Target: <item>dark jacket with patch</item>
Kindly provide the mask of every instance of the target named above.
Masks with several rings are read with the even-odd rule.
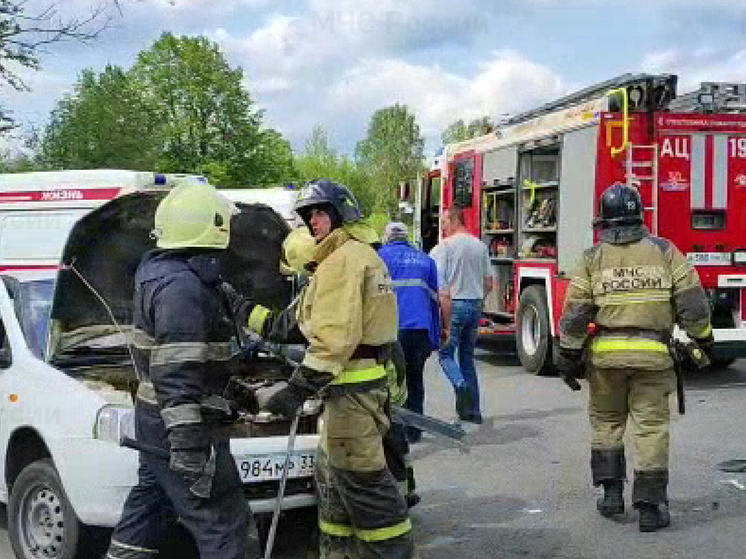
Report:
[[[151,416],[149,442],[174,448],[202,448],[213,442],[215,427],[203,416],[202,405],[209,395],[222,395],[229,379],[230,341],[234,330],[220,295],[220,262],[215,253],[203,252],[160,251],[156,250],[145,255],[135,275],[134,314],[135,357],[141,379],[137,397],[139,409]]]

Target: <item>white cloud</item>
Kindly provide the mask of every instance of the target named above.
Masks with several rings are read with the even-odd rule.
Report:
[[[310,11],[300,16],[276,15],[246,37],[235,36],[223,28],[208,33],[228,54],[232,63],[241,65],[246,71],[248,88],[266,109],[269,123],[280,128],[298,147],[313,125],[323,123],[339,132],[347,149],[363,135],[368,118],[373,111],[393,102],[405,102],[417,112],[424,133],[432,139],[437,138],[444,127],[457,118],[473,118],[487,114],[495,116],[527,107],[533,102],[547,99],[564,92],[562,81],[548,69],[526,59],[514,51],[496,51],[467,75],[450,72],[435,64],[407,62],[396,54],[396,42],[408,33],[408,26],[430,25],[429,31],[438,32],[449,25],[448,12],[461,14],[458,22],[469,22],[477,7],[472,0],[458,3],[464,10],[453,11],[454,0],[445,0],[444,4],[418,0],[396,3],[390,0],[361,0],[343,5],[331,0],[309,0]]]
[[[683,92],[698,88],[700,83],[704,81],[715,81],[743,83],[746,75],[746,49],[738,49],[726,52],[706,46],[692,49],[670,49],[653,52],[647,55],[642,62],[642,68],[649,72],[658,72],[673,73],[679,76],[678,91]]]
[[[406,104],[412,109],[431,148],[438,145],[440,133],[451,123],[460,117],[467,120],[487,115],[495,117],[505,113],[518,111],[566,92],[562,79],[550,70],[535,63],[512,51],[497,51],[471,75],[461,75],[450,72],[437,65],[417,65],[394,59],[368,59],[346,72],[327,92],[324,99],[324,116],[327,122],[335,122],[337,127],[346,127],[362,138],[369,116],[376,110],[396,102]]]

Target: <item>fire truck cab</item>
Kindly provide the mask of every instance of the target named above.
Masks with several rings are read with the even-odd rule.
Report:
[[[583,250],[595,242],[592,223],[600,194],[615,181],[638,187],[645,207],[645,222],[652,234],[671,239],[695,267],[711,300],[717,362],[723,366],[746,354],[746,115],[746,85],[703,83],[699,91],[676,97],[676,75],[626,74],[505,120],[493,133],[446,147],[441,166],[426,177],[420,197],[423,223],[434,210],[433,190],[440,182],[439,213],[455,205],[464,209],[468,229],[488,245],[497,287],[486,299],[482,333],[514,335],[521,362],[529,372],[540,374],[552,371],[552,355],[565,295],[572,271]]]

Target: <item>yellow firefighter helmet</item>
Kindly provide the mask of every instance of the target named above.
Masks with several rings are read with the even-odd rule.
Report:
[[[300,227],[291,231],[287,236],[283,242],[281,260],[280,265],[282,273],[289,275],[295,273],[304,273],[306,274],[310,272],[306,266],[313,260],[313,254],[316,247],[316,242],[307,227]]]
[[[196,248],[223,249],[228,248],[230,232],[230,223],[233,205],[213,187],[205,184],[183,184],[173,188],[158,206],[155,215],[155,226],[152,235],[156,240],[158,248],[167,249]]]

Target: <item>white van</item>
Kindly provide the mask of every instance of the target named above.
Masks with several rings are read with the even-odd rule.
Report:
[[[254,188],[230,189],[220,189],[221,193],[234,202],[249,203],[261,203],[270,207],[283,217],[292,227],[297,227],[303,224],[299,217],[293,210],[299,193],[298,189],[292,186],[286,187]]]
[[[77,211],[83,214],[65,233],[55,264],[41,264],[31,259],[20,266],[17,260],[6,260],[0,283],[0,463],[0,501],[8,504],[8,531],[17,558],[75,557],[86,552],[84,546],[99,539],[89,537],[92,528],[115,526],[125,499],[137,479],[138,452],[118,446],[122,435],[132,435],[133,411],[132,395],[136,381],[126,336],[131,328],[133,275],[142,254],[153,246],[149,235],[155,209],[165,192],[143,188],[98,204],[99,208],[61,207],[42,211]],[[231,449],[242,478],[247,501],[264,526],[274,504],[285,455],[289,421],[263,412],[246,414],[232,428]],[[260,285],[255,279],[277,265],[284,221],[268,208],[244,206],[233,224],[239,244],[228,249],[233,285],[255,287],[252,297],[278,297],[285,285]],[[307,402],[295,445],[283,508],[289,509],[315,505],[312,477],[317,445],[319,402]],[[253,359],[237,363],[236,379],[271,382],[288,376],[287,365],[260,353]],[[260,262],[251,251],[243,253],[243,246],[268,245]],[[39,212],[36,207],[0,212],[0,218]],[[260,219],[274,220],[277,226],[253,228]],[[32,244],[32,254],[43,255],[44,251]],[[40,243],[48,238],[36,236]]]
[[[159,189],[167,189],[178,183],[186,182],[207,183],[205,178],[197,175],[173,174],[120,170],[67,170],[63,171],[0,174],[0,270],[54,268],[57,264],[68,233],[79,218],[110,200],[130,192]]]

